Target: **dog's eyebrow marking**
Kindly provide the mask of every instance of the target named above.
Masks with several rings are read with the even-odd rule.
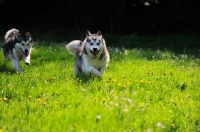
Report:
[[[30,42],[31,41],[26,41],[26,44],[29,44]]]
[[[91,41],[88,37],[86,41],[89,43],[91,42]]]
[[[100,43],[101,43],[101,40],[97,39],[97,42]]]
[[[92,37],[93,41],[96,42],[97,38],[96,37]]]

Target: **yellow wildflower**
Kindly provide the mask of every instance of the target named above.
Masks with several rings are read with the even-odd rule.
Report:
[[[152,85],[152,82],[148,82],[148,83]]]
[[[57,91],[56,90],[56,94],[59,95],[59,92]]]
[[[30,95],[28,95],[28,98],[31,99],[33,97]]]
[[[4,100],[5,101],[7,101],[9,99],[5,97]]]
[[[113,78],[113,82],[117,82],[117,81],[116,77],[114,80]]]
[[[78,125],[76,124],[74,124],[75,129]]]
[[[106,98],[104,98],[103,101],[104,104],[106,102]]]
[[[94,103],[97,99],[96,96],[93,100]]]
[[[37,102],[41,102],[42,101],[40,97],[39,99],[38,97]]]
[[[126,84],[129,85],[131,83],[128,81],[126,81]]]
[[[167,75],[166,72],[164,72],[162,73],[166,76]]]
[[[118,82],[118,86],[121,86],[123,84],[119,83]]]

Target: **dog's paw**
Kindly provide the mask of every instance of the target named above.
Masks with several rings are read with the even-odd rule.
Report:
[[[102,74],[101,76],[101,73],[94,73],[96,74],[92,74],[95,76],[101,78]]]
[[[25,62],[26,65],[30,65],[30,63],[29,62]]]
[[[19,73],[23,72],[20,66],[19,68],[15,68],[17,73]]]

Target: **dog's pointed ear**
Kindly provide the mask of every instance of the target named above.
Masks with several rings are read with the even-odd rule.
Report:
[[[86,35],[87,36],[91,36],[91,34],[89,30],[87,30]]]
[[[16,43],[20,43],[19,36],[18,34],[16,37],[15,35],[15,41]]]
[[[100,29],[97,33],[98,36],[102,36]]]
[[[26,35],[30,37],[31,37],[31,36],[30,32],[26,32]]]
[[[32,37],[29,41],[29,42],[34,44],[33,39],[32,41]]]

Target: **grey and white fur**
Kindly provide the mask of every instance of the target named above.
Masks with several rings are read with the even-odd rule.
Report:
[[[13,28],[8,31],[7,32],[5,35],[5,40],[3,46],[3,53],[6,60],[11,60],[12,62],[13,67],[17,70],[15,71],[21,72],[22,70],[21,66],[19,65],[19,61],[23,59],[26,65],[30,65],[30,57],[33,44],[33,39],[32,41],[31,34],[28,32],[20,32],[16,29]]]
[[[74,55],[75,59],[74,66],[74,71],[75,75],[84,75],[82,74],[88,75],[92,75],[96,76],[101,77],[104,71],[108,65],[110,57],[106,46],[106,43],[103,37],[102,36],[101,31],[99,31],[95,34],[92,34],[88,31],[87,30],[85,39],[83,42],[79,40],[75,40],[71,42],[66,45],[66,49],[68,50],[70,54]]]

